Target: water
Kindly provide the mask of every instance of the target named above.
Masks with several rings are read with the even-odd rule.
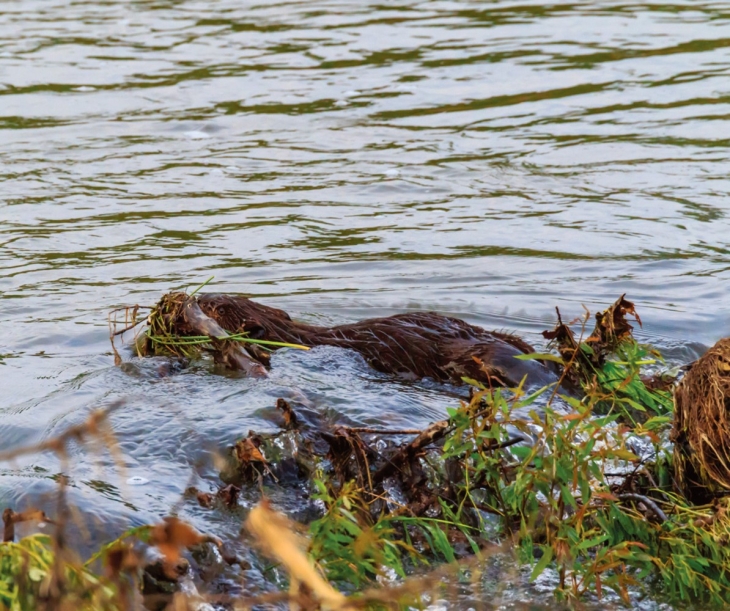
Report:
[[[642,337],[659,345],[674,362],[686,362],[730,329],[726,285],[730,268],[728,240],[730,112],[730,2],[633,3],[603,0],[550,4],[541,1],[321,2],[169,1],[3,2],[0,17],[0,349],[0,447],[8,448],[46,440],[115,397],[126,401],[111,420],[125,457],[127,476],[115,476],[112,461],[75,451],[72,496],[105,530],[156,519],[170,510],[191,480],[211,487],[217,480],[208,455],[250,429],[273,430],[271,407],[278,396],[302,396],[332,421],[419,426],[441,417],[455,399],[438,387],[403,385],[371,371],[356,357],[335,349],[277,355],[271,380],[264,382],[214,375],[204,363],[182,374],[160,378],[152,362],[114,368],[106,325],[107,311],[124,304],[151,304],[171,288],[193,287],[213,275],[212,290],[247,293],[309,321],[339,322],[415,309],[435,309],[489,327],[509,328],[532,340],[553,324],[556,305],[567,318],[605,306],[625,291],[645,320]],[[54,488],[55,460],[42,454],[0,470],[0,505],[28,506]],[[181,514],[218,535],[236,532],[237,520],[182,503]],[[149,484],[124,487],[124,477],[144,477]]]

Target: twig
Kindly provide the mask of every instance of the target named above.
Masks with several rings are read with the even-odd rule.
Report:
[[[382,466],[376,472],[373,476],[373,482],[377,485],[396,471],[400,470],[400,465],[408,464],[418,451],[429,445],[438,441],[444,437],[450,430],[450,425],[448,420],[443,420],[432,424],[410,443],[402,447]]]
[[[189,296],[191,297],[195,295],[197,293],[204,287],[213,280],[215,276],[210,276],[207,280],[197,287],[195,290],[191,292]]]
[[[122,329],[113,333],[114,338],[115,337],[121,335],[133,329],[141,324],[143,324],[147,320],[144,318],[137,320],[134,324],[129,325]]]
[[[413,434],[420,435],[423,431],[419,429],[407,429],[397,430],[379,429],[364,427],[344,427],[347,431],[367,434],[390,435],[408,435]]]
[[[101,424],[108,416],[112,412],[124,404],[124,400],[118,400],[108,407],[104,409],[99,409],[92,412],[84,423],[70,427],[61,433],[58,437],[42,442],[38,444],[0,452],[0,462],[10,461],[19,456],[37,453],[45,451],[51,451],[58,454],[63,452],[68,441],[82,439],[88,434],[97,434]]]
[[[547,403],[548,408],[552,403],[561,387],[562,382],[566,379],[569,372],[576,361],[580,350],[580,345],[582,341],[590,314],[585,306],[583,306],[587,313],[582,318],[581,332],[577,342],[576,343],[574,335],[572,338],[574,346],[573,347],[573,353],[568,363],[564,364],[563,370],[555,386]],[[563,325],[561,315],[558,307],[556,305],[556,311],[558,318],[558,325]],[[564,326],[569,329],[567,325]]]
[[[619,500],[641,502],[662,522],[664,522],[668,519],[666,515],[656,503],[655,501],[644,495],[633,493],[625,493],[618,495]]]
[[[494,450],[507,448],[517,444],[523,441],[529,441],[523,437],[514,437],[516,438],[511,438],[496,445],[492,446],[487,446],[487,450]]]
[[[183,303],[183,319],[195,332],[209,337],[214,348],[216,361],[224,364],[232,369],[242,371],[252,377],[267,377],[267,372],[264,365],[250,358],[239,344],[229,341],[229,333],[219,325],[217,321],[207,316],[201,309],[195,298],[187,297]]]

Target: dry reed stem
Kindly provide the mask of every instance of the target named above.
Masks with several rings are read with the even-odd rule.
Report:
[[[250,511],[245,527],[253,534],[262,550],[268,555],[284,565],[289,573],[293,588],[290,592],[290,597],[294,599],[301,590],[301,584],[305,585],[316,599],[321,602],[322,609],[334,611],[352,609],[346,597],[335,589],[323,578],[303,551],[304,543],[299,535],[295,533],[293,525],[287,517],[272,510],[267,501],[263,501]]]

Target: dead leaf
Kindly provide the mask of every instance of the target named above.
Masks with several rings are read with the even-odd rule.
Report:
[[[618,497],[613,494],[606,492],[594,492],[593,496],[600,499],[613,502],[617,502],[619,501]]]
[[[216,497],[222,501],[227,507],[232,508],[237,506],[237,502],[241,489],[233,484],[229,484],[229,485],[221,489],[216,493]]]
[[[252,462],[259,462],[264,464],[268,464],[266,459],[254,442],[250,437],[239,440],[236,444],[235,451],[237,456],[240,461],[245,464]]]
[[[29,509],[20,513],[15,513],[11,508],[6,508],[3,513],[4,531],[3,542],[9,542],[14,541],[15,535],[15,524],[27,521],[33,521],[44,522],[54,524],[53,520],[49,519],[43,511],[36,509]]]
[[[107,575],[111,578],[116,578],[121,572],[130,572],[135,571],[140,566],[141,562],[139,557],[130,544],[120,544],[106,553],[105,562],[105,567]]]
[[[282,412],[286,428],[292,428],[296,429],[299,423],[296,415],[294,411],[289,402],[288,402],[282,398],[278,398],[276,404],[276,408]]]
[[[152,530],[150,536],[150,543],[156,546],[165,559],[166,572],[172,577],[174,573],[171,569],[179,562],[182,550],[195,545],[209,541],[211,538],[200,534],[191,526],[175,517],[166,517],[161,524],[156,525]]]
[[[269,501],[261,501],[250,513],[245,525],[264,552],[282,564],[289,571],[290,582],[297,585],[290,591],[293,597],[298,597],[301,585],[307,586],[308,593],[320,601],[322,609],[337,610],[353,609],[345,596],[336,590],[323,578],[303,551],[305,543],[295,531],[293,525],[287,517],[271,509]]]

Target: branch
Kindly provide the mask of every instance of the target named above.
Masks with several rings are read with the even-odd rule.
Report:
[[[661,508],[657,504],[655,501],[646,496],[635,493],[625,493],[618,495],[619,500],[624,501],[634,501],[643,503],[661,522],[665,522],[668,518]]]

